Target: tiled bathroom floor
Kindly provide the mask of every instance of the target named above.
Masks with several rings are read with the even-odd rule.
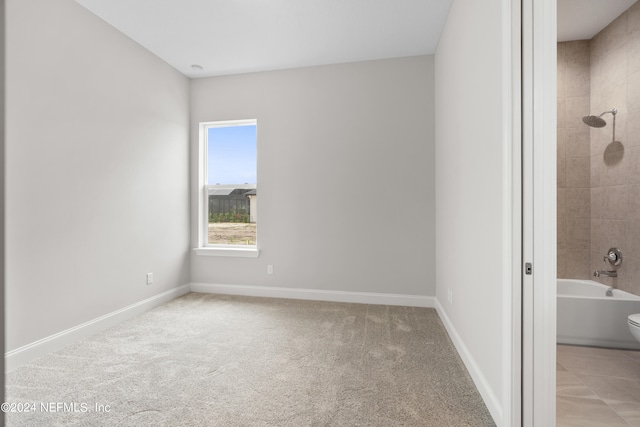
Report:
[[[640,426],[640,351],[634,351],[561,345],[557,345],[557,427],[577,426],[581,427]]]

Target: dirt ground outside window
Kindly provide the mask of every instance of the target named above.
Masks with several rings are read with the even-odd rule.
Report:
[[[256,245],[256,223],[216,223],[208,223],[208,244],[223,244],[246,245]]]

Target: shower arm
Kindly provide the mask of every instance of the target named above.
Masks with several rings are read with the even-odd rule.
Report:
[[[601,117],[606,114],[612,114],[613,116],[612,130],[613,132],[612,138],[612,142],[615,142],[615,131],[616,115],[618,111],[617,108],[613,108],[612,110],[601,113],[598,117]]]

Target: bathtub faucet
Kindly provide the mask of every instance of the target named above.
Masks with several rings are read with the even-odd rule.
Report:
[[[593,272],[594,277],[600,277],[602,276],[607,277],[617,277],[617,271],[613,270],[597,270]]]
[[[606,269],[608,263],[617,267],[622,263],[622,254],[619,248],[610,248],[606,255],[604,256],[603,261]],[[597,270],[593,273],[594,277],[599,277],[603,276],[608,277],[617,277],[617,270]]]

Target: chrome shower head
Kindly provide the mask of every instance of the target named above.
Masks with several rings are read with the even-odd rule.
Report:
[[[606,121],[601,118],[604,114],[609,114],[609,113],[613,115],[615,121],[615,116],[617,113],[617,109],[615,108],[609,111],[605,111],[598,116],[589,115],[591,116],[584,116],[582,119],[585,124],[591,127],[597,128],[601,128],[606,126]]]
[[[591,115],[589,116],[584,116],[582,119],[585,124],[591,127],[597,128],[601,128],[606,126],[606,121],[599,116],[595,116]]]

